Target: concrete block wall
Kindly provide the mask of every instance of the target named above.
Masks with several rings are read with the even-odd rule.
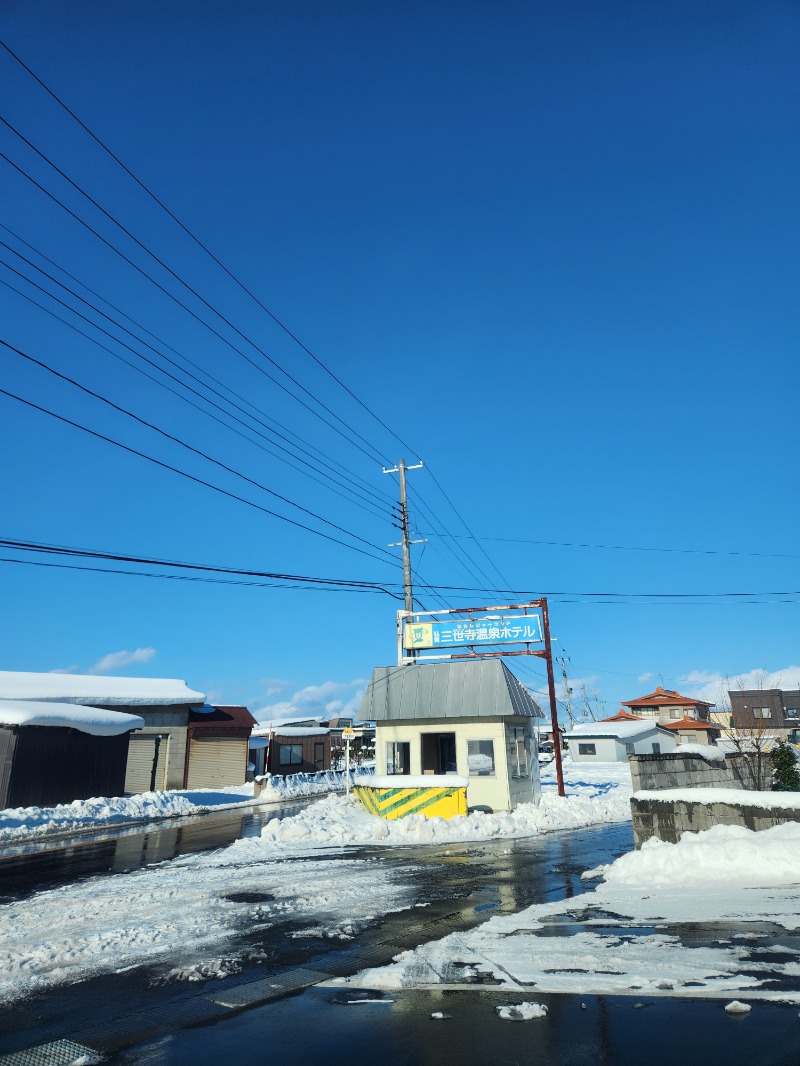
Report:
[[[666,842],[676,843],[683,832],[695,832],[708,829],[715,825],[739,825],[754,831],[760,831],[785,822],[800,822],[800,809],[781,806],[765,807],[744,803],[717,802],[707,803],[690,800],[672,800],[638,799],[634,797],[631,801],[635,846],[639,848],[644,841],[654,836]],[[776,804],[780,803],[776,796]]]
[[[752,789],[754,785],[748,773],[743,756],[738,754],[729,754],[717,762],[710,762],[700,755],[682,754],[679,748],[672,753],[633,755],[629,757],[633,791],[685,788],[719,788]],[[763,759],[762,771],[762,788],[768,788],[771,772],[767,759]]]

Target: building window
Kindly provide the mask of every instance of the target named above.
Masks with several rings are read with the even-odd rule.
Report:
[[[512,779],[527,779],[530,775],[529,750],[525,729],[520,727],[512,727],[508,730],[509,760]]]
[[[671,708],[670,711],[670,718],[675,720],[679,720],[682,716],[681,708]]]
[[[753,708],[753,714],[754,718],[759,719],[767,719],[772,718],[771,709],[767,707],[762,707],[760,708]]]
[[[626,755],[631,755],[635,753],[634,743],[625,742],[624,747]]]
[[[410,774],[410,742],[386,742],[386,771],[387,775],[406,775]]]
[[[279,744],[279,766],[298,766],[302,765],[303,759],[303,751],[302,744]]]
[[[596,747],[595,743],[578,743],[578,751],[579,755],[596,755]]]
[[[468,771],[470,776],[495,776],[494,740],[467,740]]]
[[[652,742],[652,754],[661,754],[661,746],[659,742]]]

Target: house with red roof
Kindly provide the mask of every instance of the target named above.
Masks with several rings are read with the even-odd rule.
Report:
[[[686,718],[702,722],[709,722],[711,709],[715,705],[706,701],[682,695],[677,691],[658,686],[652,693],[629,701],[623,701],[622,706],[640,718],[653,720],[662,724],[679,721]]]
[[[721,730],[718,724],[700,721],[689,717],[685,717],[679,720],[663,723],[663,727],[674,734],[678,744],[704,744],[709,745],[716,744],[720,737]]]

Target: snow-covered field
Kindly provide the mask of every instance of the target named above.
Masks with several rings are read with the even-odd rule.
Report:
[[[327,796],[293,817],[268,822],[260,837],[240,840],[221,851],[183,857],[128,873],[91,878],[0,906],[0,1001],[9,1001],[39,989],[139,965],[171,963],[174,977],[186,979],[230,972],[236,956],[229,943],[240,933],[265,928],[288,919],[300,921],[309,936],[351,937],[359,931],[350,916],[359,913],[362,924],[414,904],[413,866],[405,866],[400,874],[378,859],[350,858],[343,849],[349,846],[433,843],[511,837],[627,818],[630,785],[616,767],[592,768],[593,774],[571,773],[568,798],[558,799],[553,779],[544,782],[542,805],[508,814],[477,814],[447,822],[414,816],[392,824],[366,814],[353,797]],[[275,898],[257,903],[234,902],[228,895],[255,891]],[[224,951],[224,962],[215,954]]]
[[[762,944],[765,923],[792,931],[800,929],[800,824],[790,823],[757,833],[736,826],[717,826],[705,832],[684,835],[677,845],[655,840],[584,877],[604,877],[604,884],[577,898],[532,906],[513,916],[496,917],[471,932],[456,933],[398,956],[392,965],[360,973],[350,982],[361,987],[385,988],[465,985],[482,976],[504,990],[613,994],[729,997],[733,993],[754,997],[800,1000],[800,950],[795,937],[780,946]],[[674,926],[699,928],[704,944],[684,945]],[[715,939],[714,927],[721,922],[739,931]]]

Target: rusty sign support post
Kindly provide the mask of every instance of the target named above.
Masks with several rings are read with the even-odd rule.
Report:
[[[548,606],[546,597],[539,601],[542,609],[543,627],[545,642],[545,649],[543,655],[546,661],[549,697],[551,708],[551,722],[553,733],[553,747],[555,760],[558,791],[559,796],[565,797],[560,734],[558,724],[554,677],[549,622]]]

